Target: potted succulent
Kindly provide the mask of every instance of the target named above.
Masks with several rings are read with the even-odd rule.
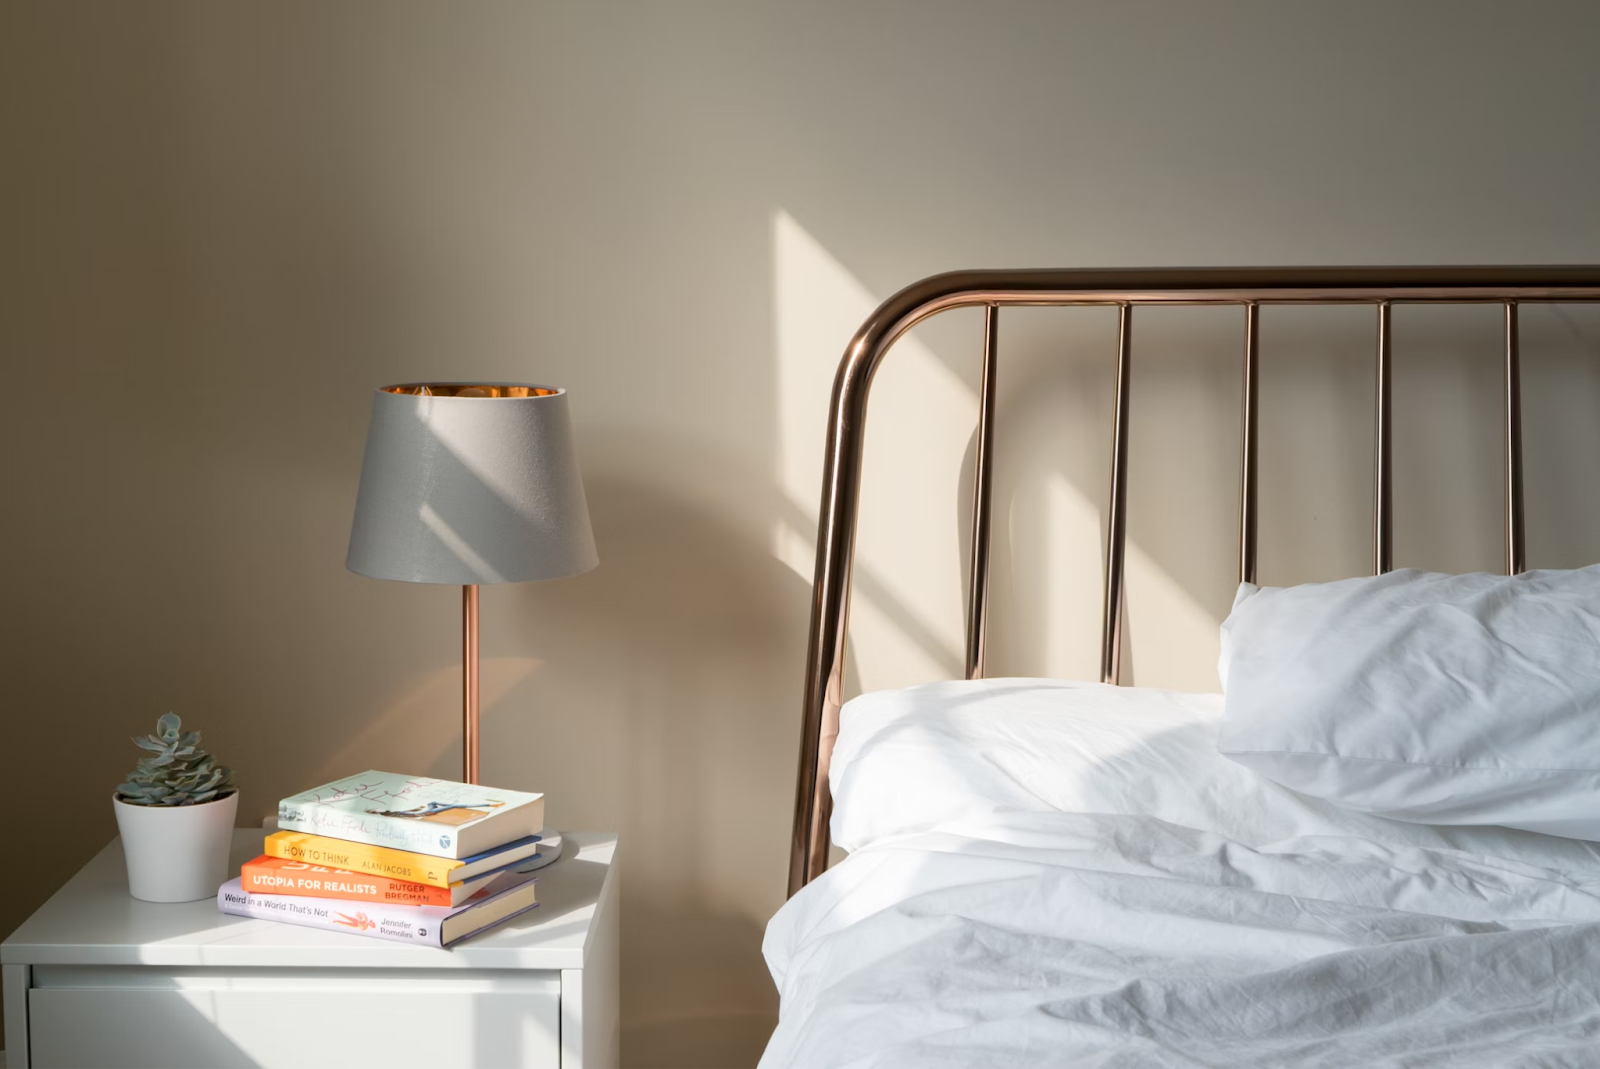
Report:
[[[227,877],[229,852],[238,799],[229,769],[216,764],[215,759],[199,747],[199,732],[181,732],[181,718],[171,712],[158,719],[156,733],[132,740],[149,754],[140,760],[134,772],[115,790],[113,801],[124,850],[131,894],[138,899],[156,902],[180,902],[212,897]]]

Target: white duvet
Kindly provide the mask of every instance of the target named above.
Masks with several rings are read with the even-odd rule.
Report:
[[[1215,755],[1219,698],[1046,681],[987,680],[868,695],[847,707],[833,769],[835,839],[855,852],[789,902],[769,923],[764,951],[783,998],[780,1019],[763,1066],[1600,1066],[1600,853],[1593,844],[1491,828],[1436,828],[1356,814],[1289,792]]]

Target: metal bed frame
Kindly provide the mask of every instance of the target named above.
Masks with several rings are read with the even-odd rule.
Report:
[[[830,799],[827,777],[842,701],[851,578],[868,398],[874,374],[895,341],[915,324],[937,313],[964,307],[985,308],[966,638],[966,678],[984,676],[999,309],[1008,305],[1111,305],[1119,308],[1109,513],[1105,551],[1101,673],[1104,683],[1120,683],[1124,548],[1126,535],[1131,327],[1135,306],[1183,304],[1242,305],[1246,311],[1239,530],[1239,576],[1254,582],[1256,571],[1259,309],[1266,304],[1371,304],[1377,315],[1374,573],[1392,568],[1391,388],[1391,309],[1399,303],[1496,303],[1504,305],[1506,571],[1512,575],[1525,569],[1518,303],[1600,302],[1600,266],[1529,267],[1259,268],[962,271],[930,276],[891,296],[868,318],[849,343],[836,375],[831,400],[819,521],[798,781],[788,889],[791,896],[828,867]]]

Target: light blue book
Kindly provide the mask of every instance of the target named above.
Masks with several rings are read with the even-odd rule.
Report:
[[[279,802],[278,829],[297,831],[451,859],[467,859],[543,830],[544,795],[370,770],[287,798]]]

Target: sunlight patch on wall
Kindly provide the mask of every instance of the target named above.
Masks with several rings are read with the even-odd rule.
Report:
[[[1128,602],[1128,620],[1125,641],[1136,653],[1131,681],[1138,685],[1188,691],[1217,692],[1220,688],[1216,667],[1220,653],[1219,621],[1206,610],[1145,552],[1130,540],[1126,550],[1125,579]]]
[[[976,397],[924,344],[909,336],[900,341],[874,382],[856,552],[851,635],[855,668],[865,689],[901,686],[960,674],[964,644],[961,558],[957,490],[961,463],[977,417]],[[773,533],[773,552],[808,582],[813,578],[815,529],[829,401],[834,374],[847,341],[879,301],[786,212],[774,217],[774,241],[779,402],[777,440],[779,486],[787,506]]]
[[[977,422],[977,396],[917,337],[902,337],[876,377],[870,406],[851,610],[851,663],[864,691],[897,687],[963,675],[965,560],[961,468]],[[816,526],[828,411],[834,376],[845,345],[879,301],[793,218],[780,210],[774,217],[773,234],[778,403],[775,433],[779,509],[771,533],[771,553],[809,584],[814,579]],[[1028,616],[1042,625],[1027,672],[1069,678],[1095,678],[1099,646],[1098,613],[1068,612],[1084,599],[1083,578],[1064,563],[1100,556],[1102,522],[1099,508],[1057,471],[1030,481],[1026,491],[1044,493],[1044,510],[1025,510],[1044,520],[1043,536],[1011,541],[1010,568],[1024,601],[1043,600]],[[1131,640],[1143,654],[1134,671],[1141,684],[1214,690],[1217,622],[1150,558],[1130,542],[1127,559]],[[1018,502],[996,502],[998,530]]]
[[[1041,637],[1034,653],[1041,674],[1054,678],[1093,679],[1098,677],[1103,592],[1100,585],[1104,567],[1094,567],[1092,584],[1086,587],[1086,563],[1103,559],[1100,511],[1061,474],[1053,472],[1025,481],[1018,489],[1031,495],[1042,491],[1044,513],[1035,522],[1043,523],[1042,537],[1022,541],[1011,539],[1013,575],[1040,575],[1039,585],[1024,583],[1017,600],[1028,618],[1040,621]],[[1092,611],[1084,611],[1083,600],[1092,602]],[[1026,559],[1036,553],[1039,559]]]
[[[1103,605],[1103,521],[1100,511],[1058,471],[1020,482],[1021,494],[1042,494],[1044,509],[1030,518],[1014,515],[1014,521],[1042,524],[1043,536],[1012,542],[1012,554],[1026,585],[1019,607],[1041,624],[1032,670],[1054,678],[1098,679]],[[1133,541],[1128,542],[1124,568],[1128,604],[1125,637],[1124,683],[1184,690],[1215,691],[1219,622]],[[1040,576],[1037,586],[1026,584],[1027,575]]]

